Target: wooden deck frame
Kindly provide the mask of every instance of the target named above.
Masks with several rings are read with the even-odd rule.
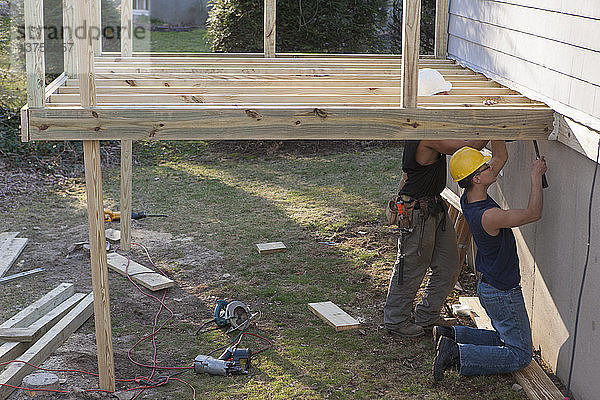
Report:
[[[122,140],[122,247],[128,250],[130,242],[131,174],[131,146],[133,140],[270,139],[381,139],[385,140],[469,138],[530,140],[547,138],[552,129],[553,112],[543,104],[532,102],[484,77],[445,59],[447,29],[447,0],[438,0],[435,56],[419,56],[420,0],[404,0],[403,55],[276,53],[276,0],[265,0],[264,52],[259,54],[134,53],[131,38],[123,35],[121,53],[102,53],[100,41],[65,37],[65,74],[46,88],[42,38],[32,36],[30,28],[43,27],[43,0],[25,0],[26,44],[36,51],[27,52],[28,103],[22,110],[22,140],[83,140],[90,235],[92,279],[100,388],[109,391],[115,388],[102,199],[99,140]],[[418,67],[437,68],[457,89],[456,95],[441,98],[418,98]],[[65,26],[76,27],[86,23],[100,24],[100,0],[62,0]],[[122,24],[131,30],[131,0],[122,0]],[[163,103],[139,103],[145,96],[154,94],[170,100]],[[211,102],[199,102],[193,98],[212,94]]]

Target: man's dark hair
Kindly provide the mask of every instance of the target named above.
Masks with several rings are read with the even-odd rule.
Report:
[[[459,187],[460,187],[466,190],[464,191],[469,191],[473,186],[473,177],[477,174],[477,170],[472,173],[458,182]]]

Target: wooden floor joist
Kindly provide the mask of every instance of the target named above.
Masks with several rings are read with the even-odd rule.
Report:
[[[44,335],[20,356],[16,360],[38,365],[42,364],[64,341],[88,319],[93,315],[93,296],[91,292],[66,315]],[[5,370],[0,374],[0,384],[18,386],[26,375],[34,371],[34,368],[26,364],[19,362],[14,362],[7,366]],[[0,400],[5,400],[14,390],[12,387],[0,385]]]
[[[519,384],[523,388],[529,399],[534,400],[564,400],[564,396],[558,389],[534,359],[529,366],[519,371],[512,373]],[[471,316],[477,327],[481,329],[493,329],[491,322],[484,309],[481,305],[477,297],[459,297],[460,304],[468,306],[472,309]]]
[[[168,288],[174,286],[174,281],[142,265],[130,260],[128,265],[128,258],[115,253],[111,253],[107,255],[107,259],[109,268],[125,276],[129,275],[134,282],[152,291],[156,291]]]

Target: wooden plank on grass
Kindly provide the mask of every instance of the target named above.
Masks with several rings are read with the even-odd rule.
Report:
[[[9,269],[20,255],[28,241],[28,238],[13,238],[5,241],[0,247],[0,277],[4,276]]]
[[[21,356],[17,358],[18,361],[27,362],[36,365],[41,364],[48,357],[76,330],[93,314],[93,296],[91,292],[74,308],[43,336],[34,344]],[[33,371],[35,368],[22,363],[16,362],[10,364],[0,375],[0,393],[0,400],[5,400],[15,389],[2,385],[19,385],[24,377]]]
[[[522,386],[529,399],[536,400],[563,400],[564,396],[554,384],[538,364],[534,358],[529,366],[512,374],[520,385]],[[460,297],[459,300],[461,304],[469,306],[472,310],[471,317],[479,329],[492,329],[491,322],[488,316],[477,297]]]
[[[142,265],[130,260],[129,262],[129,266],[127,266],[128,260],[127,258],[116,253],[107,254],[107,259],[109,268],[125,276],[129,275],[133,281],[152,291],[156,291],[174,286],[174,281]]]
[[[80,302],[86,295],[82,293],[76,293],[60,304],[55,308],[29,326],[27,327],[20,327],[0,328],[0,340],[3,340],[11,342],[31,342],[35,341],[44,334]]]
[[[335,304],[330,301],[326,302],[314,303],[308,303],[308,308],[316,315],[339,332],[340,331],[349,330],[358,328],[360,324],[357,320],[352,317]]]
[[[26,327],[32,324],[42,316],[63,302],[68,298],[74,294],[74,285],[71,283],[63,283],[29,306],[24,309],[1,325],[0,328],[22,327]],[[13,342],[8,342],[0,345],[0,364],[16,358],[27,350],[31,343]]]
[[[260,254],[267,254],[279,252],[285,252],[287,249],[283,242],[271,242],[269,243],[264,243],[258,244],[256,245],[258,250]]]

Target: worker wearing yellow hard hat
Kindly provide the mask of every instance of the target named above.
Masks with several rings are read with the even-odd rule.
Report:
[[[454,182],[458,182],[461,181],[477,171],[482,166],[491,160],[491,156],[485,156],[479,151],[470,147],[463,147],[455,152],[449,160],[449,170]]]

